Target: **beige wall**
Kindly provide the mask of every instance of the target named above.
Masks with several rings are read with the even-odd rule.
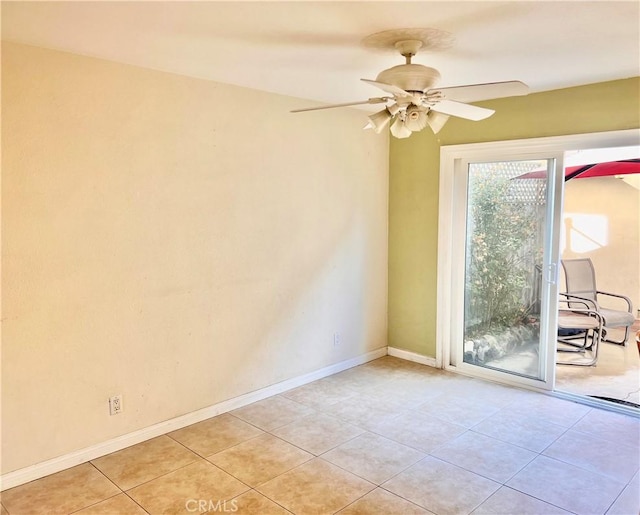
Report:
[[[611,177],[600,178],[572,179],[566,183],[564,201],[564,227],[562,251],[562,257],[566,259],[582,257],[592,258],[596,271],[597,285],[600,290],[626,295],[630,297],[636,309],[640,308],[640,269],[639,265],[640,247],[640,190],[627,181]],[[625,307],[616,301],[612,301],[611,307]],[[561,283],[564,289],[564,276]]]
[[[481,122],[472,122],[452,118],[437,136],[427,129],[403,140],[392,138],[390,146],[389,219],[389,345],[429,356],[435,356],[438,202],[440,146],[445,145],[531,138],[627,129],[640,127],[640,77],[531,94],[527,96],[493,100],[481,103],[497,111],[492,117]]]
[[[2,44],[2,196],[3,322],[2,377],[3,473],[34,464],[370,351],[386,345],[388,149],[387,137],[361,131],[363,113],[347,109],[291,116],[288,110],[301,105],[295,99],[33,47]],[[113,394],[123,394],[124,413],[110,418],[107,401]],[[342,346],[333,347],[333,332],[342,334]]]

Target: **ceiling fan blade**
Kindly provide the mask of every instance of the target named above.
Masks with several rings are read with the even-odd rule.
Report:
[[[298,109],[290,111],[291,113],[295,113],[327,109],[352,106],[356,105],[373,104],[379,104],[388,102],[392,98],[388,97],[380,97],[376,98],[371,98],[367,100],[361,101],[343,103],[337,104],[333,104],[316,107]]]
[[[463,86],[439,88],[433,88],[428,92],[442,92],[447,99],[463,102],[472,102],[498,98],[527,95],[529,92],[529,87],[521,81],[506,81],[501,82],[467,85]]]
[[[411,96],[411,94],[399,87],[389,84],[372,80],[366,79],[360,79],[363,81],[379,88],[388,93],[390,93],[396,96],[403,97]]]
[[[483,120],[494,114],[494,110],[449,100],[443,100],[431,107],[432,111],[475,121]]]

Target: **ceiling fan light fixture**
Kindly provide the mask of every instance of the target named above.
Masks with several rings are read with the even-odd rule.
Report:
[[[443,127],[449,119],[449,115],[447,115],[433,111],[429,111],[426,117],[426,121],[432,130],[434,134],[437,134]]]
[[[400,106],[396,103],[394,103],[392,104],[386,108],[392,116],[395,116],[400,110]]]
[[[427,109],[423,107],[414,106],[412,105],[407,108],[405,121],[405,125],[410,131],[415,132],[420,131],[426,127],[428,122],[427,119]]]
[[[405,124],[403,120],[398,116],[392,125],[391,124],[390,130],[393,136],[400,139],[406,138],[411,136],[412,132]]]
[[[368,117],[369,121],[367,126],[372,128],[376,134],[380,134],[389,124],[393,116],[386,107],[385,109],[373,114]]]

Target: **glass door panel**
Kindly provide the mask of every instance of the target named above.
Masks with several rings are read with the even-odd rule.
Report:
[[[544,379],[546,354],[541,347],[541,328],[546,326],[544,311],[545,270],[550,271],[545,256],[549,194],[547,178],[553,176],[554,160],[550,159],[478,163],[469,163],[467,171],[467,196],[464,271],[464,324],[462,358],[464,363],[539,380]]]

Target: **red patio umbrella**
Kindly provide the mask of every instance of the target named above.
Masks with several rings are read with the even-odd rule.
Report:
[[[614,161],[599,163],[575,166],[565,168],[565,181],[576,178],[604,177],[631,174],[640,173],[640,159],[626,159],[624,160]],[[518,179],[535,179],[546,178],[546,170],[536,170],[516,177]]]
[[[604,177],[629,174],[640,173],[640,159],[625,159],[627,160],[614,161],[585,165],[569,167],[565,169],[565,181],[574,178]]]

